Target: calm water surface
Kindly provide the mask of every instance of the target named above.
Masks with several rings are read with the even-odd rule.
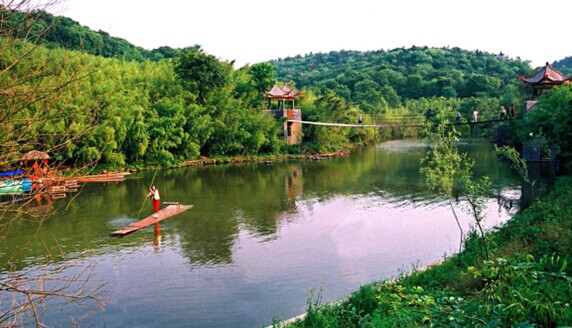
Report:
[[[445,201],[426,190],[424,177],[419,174],[419,161],[426,147],[418,141],[393,141],[355,151],[350,157],[325,161],[283,161],[268,165],[260,163],[212,166],[159,171],[155,180],[163,200],[195,205],[193,209],[161,222],[159,241],[155,229],[150,227],[121,238],[110,236],[111,232],[137,220],[139,210],[143,204],[142,217],[152,212],[152,205],[144,197],[155,172],[147,172],[131,176],[127,182],[115,184],[87,184],[65,212],[50,219],[41,226],[28,222],[14,226],[0,245],[0,255],[3,264],[10,258],[18,273],[34,275],[38,271],[64,269],[62,274],[69,275],[87,266],[98,284],[104,284],[102,297],[108,301],[104,310],[99,309],[82,321],[81,326],[133,327],[260,327],[271,324],[273,317],[286,319],[304,312],[310,290],[322,290],[323,302],[334,301],[356,290],[363,284],[396,276],[405,271],[434,262],[458,250],[459,232],[450,210]],[[496,198],[490,201],[486,221],[488,227],[502,223],[519,208],[520,179],[512,173],[508,165],[497,160],[491,145],[483,141],[468,141],[461,145],[477,162],[476,173],[491,177]],[[71,303],[47,314],[44,321],[49,326],[67,326],[94,308]],[[68,200],[60,200],[51,204],[62,212]],[[470,216],[462,214],[465,230],[469,228]],[[466,204],[460,202],[457,209],[466,209]]]

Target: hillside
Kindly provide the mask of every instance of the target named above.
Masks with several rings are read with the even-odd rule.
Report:
[[[67,17],[56,16],[41,10],[28,13],[14,12],[5,12],[6,16],[14,15],[5,19],[8,25],[12,22],[23,22],[27,23],[31,22],[35,25],[31,35],[26,25],[19,28],[7,27],[14,32],[15,36],[29,40],[33,39],[35,43],[41,43],[49,48],[55,48],[62,47],[69,50],[81,51],[88,54],[110,58],[115,58],[130,61],[140,61],[147,60],[156,61],[177,56],[179,49],[175,49],[168,47],[161,47],[152,50],[148,50],[134,45],[122,38],[114,37],[103,31],[94,31]]]
[[[273,61],[279,80],[295,82],[298,88],[311,88],[318,91],[333,90],[348,101],[357,102],[378,93],[386,99],[391,107],[395,107],[398,101],[431,97],[462,98],[485,95],[497,97],[502,96],[510,86],[519,86],[518,80],[520,76],[533,74],[531,68],[526,62],[510,59],[503,55],[496,55],[478,51],[468,51],[457,48],[441,48],[413,47],[408,49],[400,48],[386,51],[382,50],[368,52],[346,51],[312,54]]]
[[[572,75],[572,56],[570,56],[563,59],[554,62],[552,65],[554,67],[561,71],[564,74],[568,75]]]

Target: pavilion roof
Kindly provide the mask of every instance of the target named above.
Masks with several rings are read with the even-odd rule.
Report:
[[[287,100],[296,98],[300,98],[303,96],[302,95],[301,91],[294,91],[285,84],[282,88],[275,84],[271,90],[266,92],[265,91],[264,97],[268,99],[277,100]]]
[[[50,157],[47,153],[40,151],[36,150],[32,150],[23,155],[22,158],[24,160],[42,160],[49,159]]]
[[[571,80],[572,78],[563,74],[554,68],[547,62],[545,66],[532,77],[528,78],[521,78],[522,81],[531,85],[535,88],[549,88],[556,85],[559,85]]]

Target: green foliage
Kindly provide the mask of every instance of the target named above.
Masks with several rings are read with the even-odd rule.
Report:
[[[459,154],[455,144],[458,140],[458,135],[454,126],[449,124],[447,117],[451,111],[441,110],[436,115],[437,124],[427,123],[425,132],[426,137],[431,146],[431,150],[421,162],[422,167],[420,171],[426,176],[428,186],[448,198],[454,216],[461,233],[461,244],[464,236],[451,199],[455,188],[460,196],[466,199],[470,206],[470,211],[481,234],[485,252],[486,259],[489,255],[486,237],[482,227],[483,213],[486,209],[485,200],[489,195],[490,182],[488,177],[475,178],[472,172],[474,161],[468,158],[466,154]]]
[[[519,174],[526,183],[532,184],[529,175],[528,168],[527,164],[522,157],[522,156],[515,148],[507,146],[499,147],[498,148],[495,144],[495,148],[498,155],[508,159],[512,162],[512,166]]]
[[[319,122],[351,123],[350,110],[345,101],[337,96],[332,91],[316,99],[315,103],[310,106],[306,107],[302,114],[304,120]],[[348,132],[348,128],[338,127],[327,127],[311,125],[305,125],[303,128],[304,139],[307,144],[316,144],[319,152],[328,152],[338,150],[349,145]]]
[[[461,174],[471,167],[472,163],[467,159],[465,154],[459,154],[455,145],[458,140],[458,134],[454,127],[448,125],[449,121],[446,119],[447,111],[443,110],[436,113],[436,119],[440,122],[436,125],[428,124],[425,131],[426,138],[431,146],[431,149],[421,163],[422,167],[420,171],[426,176],[428,185],[432,189],[448,197],[453,196],[453,189]]]
[[[489,317],[498,322],[526,322],[546,327],[556,326],[560,322],[572,319],[569,308],[569,303],[572,292],[572,278],[566,274],[567,261],[556,255],[542,257],[536,262],[532,256],[528,255],[509,260],[504,258],[498,258],[494,261],[485,261],[481,269],[472,268],[471,273],[486,283],[478,295],[481,300],[485,301],[486,306],[479,306],[479,314],[484,317]]]
[[[281,124],[252,105],[263,99],[254,86],[264,87],[272,77],[272,66],[262,64],[256,82],[249,67],[234,72],[230,66],[203,52],[198,48],[189,49],[177,61],[135,62],[91,56],[81,53],[33,46],[17,41],[2,50],[0,58],[6,62],[16,59],[25,51],[35,51],[34,55],[23,59],[11,70],[0,76],[4,84],[4,92],[22,96],[14,101],[0,103],[4,113],[13,115],[0,134],[0,138],[6,146],[11,141],[23,144],[40,143],[55,159],[75,165],[97,162],[101,165],[124,166],[144,163],[171,165],[203,155],[214,156],[247,156],[255,154],[276,154],[285,150],[285,142],[280,138]],[[27,102],[32,99],[28,90],[36,90],[41,99],[52,99],[41,95],[59,92],[57,102]],[[40,66],[45,70],[41,77],[32,73]],[[64,142],[71,134],[77,135],[73,142]],[[40,120],[39,115],[47,116],[50,120]],[[21,156],[21,152],[16,152],[13,157]],[[67,82],[67,88],[59,88]]]
[[[437,97],[453,98],[458,97],[497,97],[515,91],[520,82],[517,77],[530,74],[531,70],[527,63],[517,60],[511,60],[502,55],[489,54],[479,51],[470,52],[455,48],[441,48],[413,47],[408,49],[399,48],[386,51],[381,50],[368,52],[344,51],[312,54],[274,61],[278,78],[282,80],[295,80],[301,88],[314,88],[320,95],[332,89],[352,105],[363,99],[364,95],[363,84],[367,84],[367,89],[379,91],[386,87],[394,88],[397,97],[403,101],[413,99]],[[399,105],[396,97],[386,90],[382,95],[392,108]],[[513,103],[515,96],[513,92],[509,97]]]
[[[184,83],[190,87],[191,91],[196,92],[203,104],[206,103],[206,97],[208,92],[212,92],[217,88],[221,88],[226,84],[229,67],[225,67],[226,65],[218,61],[214,56],[206,54],[199,46],[184,50],[177,59],[174,68],[177,75]]]
[[[525,133],[534,136],[542,136],[551,144],[555,144],[559,147],[562,157],[568,162],[572,157],[572,86],[568,85],[555,88],[549,90],[540,98],[539,103],[531,112],[527,113],[525,125]]]
[[[276,73],[274,67],[269,63],[260,63],[252,65],[250,69],[250,73],[252,76],[252,81],[255,89],[259,94],[263,94],[266,91],[270,90],[276,81],[277,79]]]
[[[557,61],[556,61],[551,65],[556,68],[564,74],[568,75],[568,76],[572,75],[572,56],[569,56]]]
[[[112,128],[112,139],[88,138],[75,145],[65,145],[57,156],[71,159],[81,146],[94,147],[100,150],[99,160],[105,162],[161,161],[173,163],[200,155],[233,154],[248,154],[256,150],[273,152],[284,150],[284,144],[275,137],[281,132],[276,125],[269,126],[242,110],[260,110],[264,102],[261,93],[269,89],[276,80],[293,81],[304,90],[305,97],[312,92],[319,96],[320,101],[304,101],[303,116],[317,121],[353,122],[361,112],[369,123],[391,126],[380,131],[324,127],[304,127],[304,148],[319,151],[335,151],[355,143],[376,139],[417,137],[416,125],[426,118],[432,119],[435,110],[443,104],[462,113],[463,119],[469,120],[474,109],[479,110],[481,119],[497,118],[500,101],[519,102],[520,90],[515,76],[527,75],[531,70],[527,63],[477,51],[471,52],[458,49],[417,47],[367,52],[344,51],[310,55],[247,66],[235,71],[230,63],[221,62],[203,51],[199,45],[184,49],[159,48],[149,52],[101,31],[94,32],[65,17],[54,17],[38,10],[36,22],[38,31],[46,30],[44,45],[61,46],[100,56],[122,59],[117,61],[82,56],[84,66],[92,70],[91,81],[82,87],[93,95],[87,100],[98,116],[98,123]],[[337,100],[330,96],[331,91],[345,103],[337,109]],[[247,119],[254,119],[241,128],[235,121]],[[155,65],[145,59],[160,60]],[[81,57],[76,53],[70,57]],[[264,137],[260,133],[271,133]]]

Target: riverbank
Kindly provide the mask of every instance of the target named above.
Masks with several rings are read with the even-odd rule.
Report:
[[[564,177],[559,179],[553,191],[535,202],[501,227],[487,235],[491,254],[490,260],[485,260],[482,249],[482,241],[477,234],[470,234],[463,252],[425,270],[420,270],[394,280],[375,283],[363,286],[345,300],[332,304],[320,304],[320,295],[310,296],[306,315],[292,323],[275,323],[272,327],[355,327],[368,326],[383,327],[406,326],[513,326],[517,324],[529,326],[568,326],[572,324],[572,311],[570,307],[572,291],[572,266],[567,265],[572,261],[572,185],[572,177]]]
[[[349,156],[352,151],[345,149],[336,152],[313,154],[292,154],[280,155],[248,156],[226,157],[208,158],[210,157],[202,156],[193,160],[187,160],[177,164],[171,165],[161,165],[153,163],[147,163],[140,165],[121,167],[100,166],[93,170],[93,174],[103,174],[127,172],[135,173],[139,171],[144,171],[154,169],[158,167],[166,169],[173,168],[177,168],[212,165],[239,163],[251,163],[256,162],[268,164],[271,164],[276,161],[297,160],[310,160],[317,161]]]

